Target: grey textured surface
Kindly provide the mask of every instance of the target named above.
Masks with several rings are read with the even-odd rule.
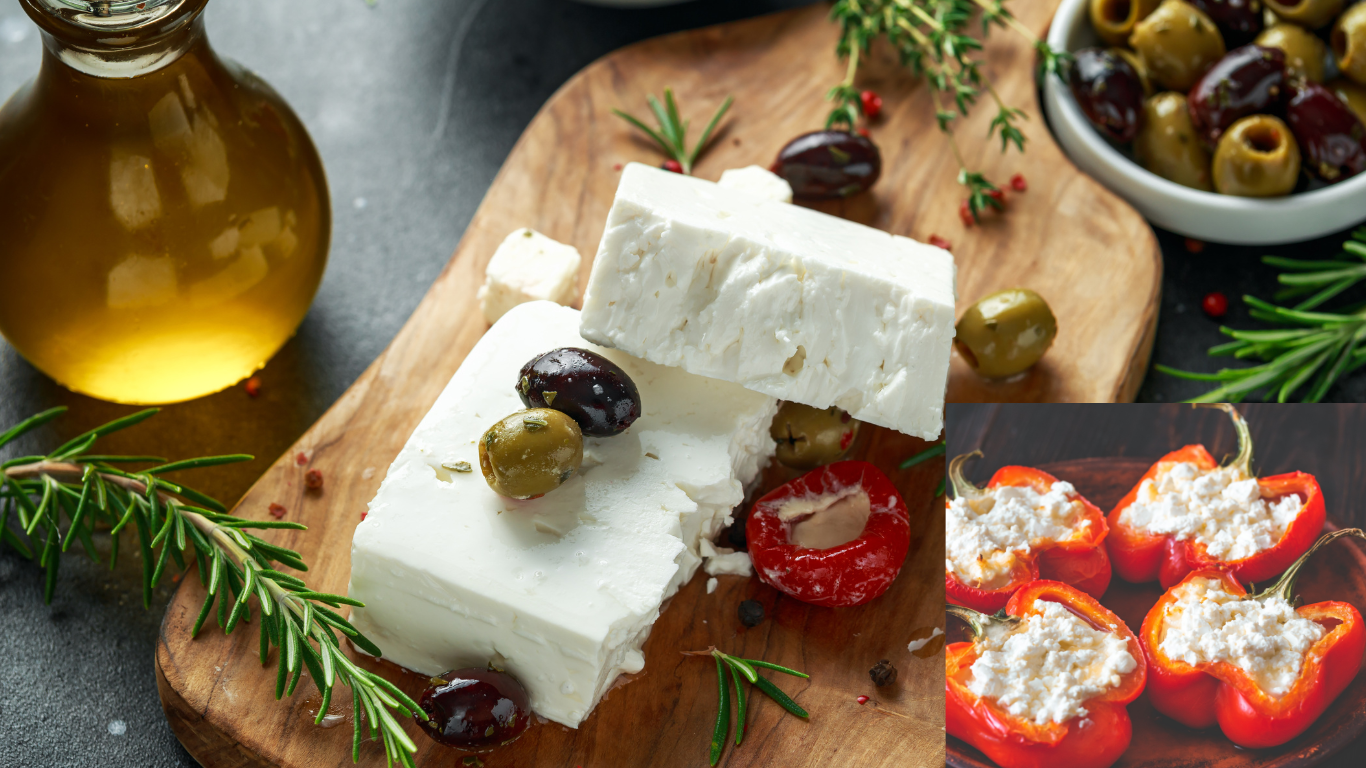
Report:
[[[210,35],[218,50],[258,71],[288,99],[311,131],[327,166],[334,206],[333,248],[327,276],[300,333],[262,371],[263,395],[252,401],[238,388],[167,409],[162,416],[108,442],[108,450],[183,456],[246,451],[260,460],[199,474],[199,487],[230,503],[336,399],[389,342],[445,263],[502,161],[539,107],[567,77],[597,57],[637,39],[803,4],[802,0],[708,0],[656,10],[614,10],[551,0],[382,0],[372,8],[360,0],[214,0],[207,13]],[[157,701],[151,658],[167,590],[145,612],[137,602],[132,558],[112,576],[73,553],[64,559],[58,596],[51,607],[42,605],[38,571],[8,550],[0,551],[0,732],[6,735],[0,766],[135,765],[193,765],[166,726]],[[1261,250],[1210,248],[1197,257],[1186,253],[1179,237],[1162,234],[1168,269],[1156,359],[1174,365],[1209,369],[1203,350],[1217,339],[1217,324],[1199,313],[1199,298],[1208,290],[1269,295],[1273,274],[1252,260]],[[54,404],[70,405],[70,415],[3,455],[40,449],[131,409],[77,396],[50,382],[0,341],[0,427]],[[0,99],[37,71],[38,33],[14,0],[0,0]],[[1143,398],[1169,400],[1192,396],[1201,386],[1158,376],[1144,384]],[[1339,395],[1354,400],[1366,397],[1366,376],[1360,380]],[[1281,247],[1287,256],[1316,250]]]

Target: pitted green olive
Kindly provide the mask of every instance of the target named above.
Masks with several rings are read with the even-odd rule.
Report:
[[[535,408],[517,412],[496,423],[485,432],[479,441],[478,452],[482,472],[490,487],[500,495],[521,499],[535,498],[556,489],[571,477],[582,466],[583,440],[580,428],[574,420],[562,412],[544,408]]]
[[[1339,17],[1331,32],[1330,44],[1339,69],[1343,75],[1361,84],[1366,84],[1366,5],[1359,3],[1350,8]]]
[[[1215,149],[1212,172],[1215,189],[1224,194],[1251,197],[1268,197],[1285,195],[1292,191],[1298,180],[1300,168],[1300,151],[1291,132],[1284,122],[1274,116],[1258,114],[1237,120],[1222,136]]]
[[[776,457],[783,465],[800,470],[808,470],[837,461],[846,454],[856,438],[860,422],[854,419],[837,407],[820,409],[790,401],[782,404],[771,425],[770,432],[777,445]]]
[[[1173,92],[1163,92],[1146,100],[1140,129],[1133,146],[1135,158],[1143,167],[1157,175],[1182,185],[1205,191],[1212,191],[1210,176],[1210,155],[1192,127],[1185,95]]]
[[[1297,24],[1309,29],[1317,29],[1327,24],[1342,11],[1344,0],[1265,0],[1266,6],[1281,19]]]
[[[970,366],[984,376],[993,378],[1011,376],[1032,367],[1049,348],[1057,333],[1056,320],[1046,301],[1031,289],[1016,288],[990,294],[969,307],[957,324],[954,344]]]
[[[1151,13],[1158,5],[1159,0],[1089,0],[1089,15],[1093,27],[1102,40],[1111,45],[1122,46],[1126,44],[1136,24]]]
[[[1255,38],[1255,44],[1260,46],[1281,49],[1285,54],[1285,65],[1288,72],[1315,83],[1323,82],[1327,52],[1327,48],[1320,38],[1295,24],[1281,23],[1266,29]]]
[[[1165,89],[1186,92],[1211,67],[1225,55],[1225,46],[1218,28],[1208,16],[1191,5],[1180,0],[1165,0],[1158,8],[1135,26],[1129,42],[1143,60],[1150,78]]]
[[[1326,87],[1345,103],[1348,108],[1366,125],[1366,87],[1353,81],[1343,78],[1337,78],[1327,83]]]

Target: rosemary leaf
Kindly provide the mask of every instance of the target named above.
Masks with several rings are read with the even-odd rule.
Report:
[[[756,679],[755,684],[759,689],[790,712],[800,717],[809,717],[808,713],[773,683],[760,676]]]
[[[710,765],[715,766],[719,760],[728,732],[730,721],[729,690],[729,683],[725,669],[726,665],[722,662],[722,657],[719,653],[715,659],[718,683],[719,709],[714,728],[710,752]]]

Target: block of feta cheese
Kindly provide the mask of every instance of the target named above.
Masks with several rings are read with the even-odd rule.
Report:
[[[742,168],[724,170],[720,178],[719,186],[744,192],[760,197],[790,204],[793,198],[792,188],[786,180],[766,169],[756,165],[752,165]]]
[[[558,242],[527,227],[513,232],[499,245],[486,268],[485,281],[477,293],[481,311],[491,325],[513,307],[531,301],[546,300],[567,306],[573,303],[577,295],[578,272],[582,258],[575,247]]]
[[[702,180],[632,163],[624,170],[585,293],[580,333],[591,341],[703,376],[735,382],[753,390],[818,407],[839,406],[859,419],[930,440],[940,433],[954,324],[955,265],[948,251],[797,206],[764,200]]]
[[[699,569],[702,542],[715,536],[775,448],[768,431],[777,400],[728,382],[700,377],[587,343],[578,335],[579,312],[544,301],[512,308],[476,345],[395,459],[353,538],[350,595],[367,605],[352,612],[352,621],[396,663],[425,675],[493,662],[513,674],[528,690],[534,711],[551,720],[576,728],[620,672],[639,672],[644,663],[641,649],[662,603]],[[476,442],[494,422],[525,407],[514,390],[521,366],[541,353],[567,345],[594,350],[621,366],[639,388],[644,414],[623,434],[609,438],[586,438],[582,470],[561,487],[537,500],[514,500],[494,494],[480,473]],[[450,471],[459,462],[468,462],[473,472]]]

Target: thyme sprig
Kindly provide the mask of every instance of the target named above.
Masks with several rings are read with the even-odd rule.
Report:
[[[683,651],[684,656],[710,656],[714,658],[717,670],[719,707],[710,748],[710,765],[714,766],[718,762],[729,734],[732,705],[732,683],[735,706],[735,746],[741,744],[746,728],[746,700],[742,677],[791,713],[806,718],[810,714],[788,696],[772,682],[758,674],[758,668],[768,669],[803,678],[810,678],[807,674],[783,666],[760,660],[744,659],[726,654],[713,647],[702,651]]]
[[[1266,255],[1262,262],[1286,270],[1278,276],[1278,282],[1285,287],[1273,296],[1277,301],[1312,294],[1292,307],[1283,307],[1249,295],[1243,297],[1251,317],[1276,326],[1265,330],[1238,330],[1221,325],[1220,332],[1234,340],[1209,348],[1208,355],[1260,360],[1261,364],[1240,368],[1224,368],[1214,373],[1186,371],[1155,363],[1154,368],[1161,373],[1189,380],[1217,382],[1218,386],[1190,402],[1239,402],[1260,392],[1266,400],[1287,402],[1307,387],[1301,402],[1319,402],[1341,378],[1366,364],[1366,302],[1355,303],[1330,312],[1318,308],[1366,278],[1366,227],[1354,231],[1338,256],[1328,260],[1298,260]]]
[[[979,52],[993,25],[1012,30],[1029,40],[1040,56],[1040,74],[1060,73],[1071,55],[1055,50],[1012,16],[1001,0],[839,0],[832,6],[831,17],[842,29],[836,55],[849,61],[844,80],[830,90],[826,98],[835,104],[826,121],[827,128],[844,127],[851,131],[864,114],[859,90],[853,86],[862,54],[867,54],[873,41],[884,37],[897,52],[901,62],[929,84],[938,127],[947,137],[960,170],[957,180],[969,190],[968,207],[975,221],[988,208],[1003,209],[1001,201],[988,193],[998,190],[982,173],[967,168],[951,127],[956,118],[966,115],[985,90],[998,111],[989,125],[988,139],[999,135],[1003,154],[1012,144],[1022,153],[1027,139],[1018,126],[1027,113],[1004,102],[980,68]],[[980,16],[981,36],[974,36],[971,21]]]
[[[698,158],[710,139],[716,127],[733,102],[733,97],[727,96],[703,130],[698,142],[689,150],[686,141],[686,134],[691,122],[681,119],[671,88],[665,88],[663,104],[652,95],[647,95],[647,102],[659,125],[658,130],[652,129],[639,119],[619,109],[613,109],[612,112],[643,132],[657,144],[668,158],[679,163],[683,173],[689,175]]]
[[[382,651],[337,612],[341,605],[362,606],[361,602],[345,596],[312,591],[301,578],[277,570],[277,563],[302,572],[308,569],[299,552],[266,541],[249,531],[272,529],[307,530],[295,522],[250,520],[228,514],[223,504],[187,486],[165,479],[167,473],[250,460],[254,457],[240,454],[196,458],[168,463],[158,457],[101,455],[88,453],[100,438],[139,423],[158,413],[148,408],[79,435],[48,454],[17,457],[0,465],[0,540],[45,569],[44,601],[52,602],[61,556],[77,540],[90,558],[99,562],[92,539],[98,523],[109,526],[111,538],[110,568],[117,564],[120,531],[131,524],[137,535],[142,565],[143,606],[147,608],[170,560],[183,572],[193,563],[207,594],[190,633],[196,637],[216,606],[216,621],[226,634],[252,619],[251,599],[257,598],[261,663],[266,665],[272,644],[278,648],[276,698],[293,694],[305,667],[323,696],[315,723],[323,721],[337,682],[351,689],[355,714],[352,757],[357,762],[364,731],[383,742],[387,761],[411,768],[416,747],[390,711],[427,719],[414,701],[386,679],[358,667],[342,652],[338,632],[367,653],[379,656]],[[59,407],[36,414],[0,435],[0,447],[61,415],[67,409]],[[151,467],[131,472],[115,465],[154,463]]]

